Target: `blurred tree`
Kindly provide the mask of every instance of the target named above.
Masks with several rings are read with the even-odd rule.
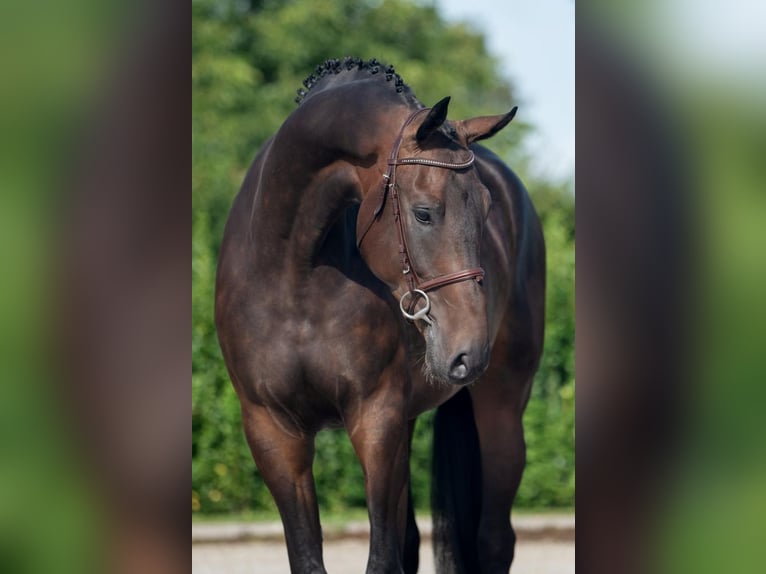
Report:
[[[429,105],[451,94],[450,118],[500,113],[514,106],[513,87],[499,72],[498,62],[487,52],[483,36],[465,24],[447,23],[433,6],[411,0],[192,0],[192,276],[192,508],[197,511],[226,511],[250,508],[272,508],[271,499],[254,468],[241,431],[238,406],[218,348],[213,321],[213,295],[216,260],[226,216],[246,170],[261,143],[271,136],[295,107],[294,99],[303,79],[323,60],[349,55],[391,63],[424,104]],[[543,390],[535,395],[547,405],[530,424],[541,427],[573,406],[559,391],[573,384],[571,284],[556,285],[573,280],[570,268],[550,274],[549,305],[558,315],[545,340],[552,350],[547,352],[541,372]],[[319,500],[324,507],[364,506],[363,479],[350,445],[342,432],[324,432],[319,436],[316,469]],[[564,462],[560,472],[549,472],[550,460],[540,460],[540,480],[549,486],[524,491],[525,504],[572,504],[571,491],[559,487],[573,476],[573,453],[558,452],[571,446],[565,437],[552,436],[542,427],[540,436],[547,446],[534,451],[538,434],[531,432],[530,451],[544,459],[559,455]],[[561,266],[573,265],[573,211],[571,195],[549,182],[540,186],[546,234],[552,237],[550,261]],[[419,505],[428,506],[430,462],[430,415],[417,428],[413,451],[413,487]],[[519,143],[530,128],[518,119],[488,143],[529,183],[527,163]],[[566,437],[572,434],[572,425],[559,430]],[[536,203],[536,185],[529,185]]]

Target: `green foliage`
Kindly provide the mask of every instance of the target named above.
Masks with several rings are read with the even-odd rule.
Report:
[[[514,103],[512,86],[499,74],[497,62],[487,53],[483,37],[466,25],[446,23],[434,8],[411,0],[268,0],[236,1],[193,0],[192,13],[192,509],[204,513],[274,509],[273,502],[252,461],[241,427],[239,404],[226,373],[213,326],[213,301],[216,260],[227,212],[259,144],[273,134],[294,107],[294,96],[304,77],[325,59],[350,55],[393,63],[401,76],[427,106],[451,94],[450,118],[506,112]],[[548,317],[545,353],[525,419],[529,461],[518,497],[519,504],[538,506],[572,506],[574,485],[573,317],[574,199],[565,186],[535,180],[526,171],[527,162],[519,145],[529,128],[518,120],[490,141],[490,147],[516,169],[527,183],[544,224],[548,253]],[[324,431],[318,435],[315,474],[321,508],[337,510],[364,506],[364,478],[345,431]],[[426,413],[416,425],[411,461],[413,491],[417,505],[427,509],[430,498],[431,425],[434,413]]]

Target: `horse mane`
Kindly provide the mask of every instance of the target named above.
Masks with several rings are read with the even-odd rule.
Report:
[[[318,83],[325,78],[343,73],[353,72],[360,73],[365,72],[372,76],[381,73],[387,82],[392,82],[397,93],[403,93],[408,100],[416,101],[413,93],[396,72],[393,66],[382,63],[376,59],[365,60],[355,57],[346,56],[341,60],[336,58],[328,59],[323,63],[317,66],[314,73],[308,75],[303,81],[304,88],[297,89],[296,103],[300,105],[304,99]]]

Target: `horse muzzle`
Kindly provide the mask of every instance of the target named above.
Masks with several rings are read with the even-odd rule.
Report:
[[[489,361],[489,344],[482,345],[484,346],[467,347],[456,352],[449,362],[448,375],[448,382],[457,385],[464,385],[474,382],[487,368]]]

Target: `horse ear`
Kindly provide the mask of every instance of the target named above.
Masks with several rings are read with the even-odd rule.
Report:
[[[506,114],[493,116],[483,116],[457,122],[467,145],[468,144],[491,137],[511,122],[515,115],[517,110],[515,105],[511,111]]]
[[[451,97],[447,96],[434,105],[418,129],[416,135],[416,139],[419,143],[424,141],[437,129],[443,124],[447,116],[448,107]]]

